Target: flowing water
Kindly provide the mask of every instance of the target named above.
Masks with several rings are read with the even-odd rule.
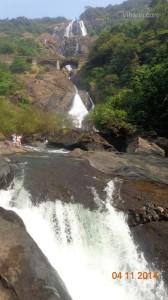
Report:
[[[83,21],[81,21],[83,20],[79,21],[80,28],[82,33],[82,36],[86,36],[87,35],[87,31]]]
[[[71,21],[68,25],[65,30],[64,36],[68,38],[75,36],[85,36],[87,35],[87,31],[83,21],[81,19],[80,21],[76,19],[75,19]]]
[[[85,105],[84,105],[82,100],[78,93],[78,91],[75,86],[75,88],[76,92],[73,100],[71,110],[70,108],[69,113],[73,118],[75,122],[75,126],[79,128],[82,128],[82,122],[84,118],[88,113],[88,111]]]
[[[81,204],[72,202],[64,203],[58,199],[45,201],[35,205],[31,195],[31,191],[27,192],[24,186],[25,176],[25,171],[30,162],[27,156],[22,156],[20,163],[14,165],[16,175],[13,189],[6,191],[0,190],[0,202],[3,207],[12,209],[20,215],[26,225],[28,231],[48,258],[51,263],[57,270],[64,281],[73,299],[74,300],[110,300],[114,299],[121,300],[167,300],[167,295],[162,281],[158,279],[146,279],[138,280],[136,274],[134,279],[126,279],[125,272],[132,272],[136,273],[141,272],[157,271],[149,267],[142,254],[138,253],[131,236],[129,228],[126,224],[124,214],[117,212],[113,206],[113,195],[115,188],[116,180],[110,180],[104,184],[105,199],[101,198],[92,181],[90,183],[90,188],[92,191],[92,200],[96,205],[97,209],[90,211]],[[123,279],[112,279],[112,272],[122,272]],[[42,155],[36,158],[42,161],[47,158]],[[55,157],[62,154],[54,153]],[[48,153],[48,159],[50,159],[50,154]]]

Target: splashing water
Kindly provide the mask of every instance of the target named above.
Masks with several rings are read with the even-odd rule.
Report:
[[[22,218],[28,231],[63,279],[73,299],[74,300],[103,300],[101,299],[109,300],[113,299],[122,300],[164,300],[168,298],[162,281],[154,279],[145,280],[129,279],[124,278],[114,280],[111,276],[112,272],[128,272],[153,271],[148,269],[147,264],[142,254],[138,254],[137,250],[133,242],[128,226],[125,221],[124,214],[116,211],[113,207],[113,194],[115,187],[115,181],[109,181],[105,187],[106,197],[105,201],[100,198],[96,190],[92,187],[93,200],[98,205],[98,210],[92,211],[84,208],[81,204],[63,203],[58,199],[54,202],[48,201],[35,206],[31,203],[31,196],[23,187],[23,177],[19,180],[15,179],[15,189],[10,191],[0,191],[1,206],[8,209],[11,208]],[[100,213],[102,206],[105,210]]]
[[[76,91],[73,101],[71,109],[69,110],[69,114],[74,118],[75,122],[75,126],[78,128],[82,128],[82,122],[84,118],[88,113],[88,111],[85,105],[84,105],[82,100],[78,93],[78,91],[76,87],[75,86],[75,91]]]

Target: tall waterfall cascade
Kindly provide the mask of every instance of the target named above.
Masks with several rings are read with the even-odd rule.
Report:
[[[34,239],[55,269],[56,269],[65,283],[69,292],[74,300],[103,300],[101,299],[110,300],[114,299],[121,300],[166,300],[167,296],[163,281],[154,279],[146,280],[128,279],[124,278],[125,272],[133,272],[136,274],[141,271],[152,272],[153,270],[149,268],[142,254],[138,253],[131,236],[129,228],[125,221],[124,214],[115,210],[113,206],[113,195],[115,188],[115,181],[112,180],[108,182],[104,189],[106,196],[105,200],[101,199],[94,187],[90,187],[92,192],[92,197],[97,206],[97,210],[91,211],[76,203],[62,203],[59,199],[54,202],[49,201],[41,203],[36,206],[32,204],[31,195],[24,189],[23,178],[19,180],[15,178],[15,189],[6,191],[0,190],[1,205],[5,208],[14,210],[23,220],[29,233]],[[121,272],[123,275],[123,279],[112,279],[112,272]]]
[[[79,21],[80,28],[82,33],[82,36],[86,36],[87,35],[87,31],[83,21],[81,21],[83,20]]]
[[[87,35],[87,31],[83,21],[81,20],[75,19],[71,21],[68,25],[65,30],[64,36],[68,38],[75,36],[85,36]]]
[[[78,93],[76,86],[75,87],[75,95],[73,99],[72,105],[69,111],[69,114],[73,117],[75,124],[76,127],[78,128],[82,128],[82,124],[83,120],[88,113],[88,111],[81,98]]]

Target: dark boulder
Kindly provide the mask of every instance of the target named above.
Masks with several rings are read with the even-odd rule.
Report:
[[[0,155],[0,189],[6,189],[9,185],[13,179],[13,173],[9,165],[9,164],[5,158]]]
[[[168,157],[168,138],[164,137],[157,137],[154,141],[154,143],[164,150],[165,152],[165,156]]]
[[[74,150],[75,148],[79,148],[85,151],[102,151],[115,152],[116,150],[113,146],[108,143],[105,139],[100,136],[98,132],[90,131],[92,132],[87,132],[80,130],[76,129],[73,130],[69,130],[63,137],[59,138],[55,137],[49,140],[49,146],[61,147],[70,150]]]
[[[3,300],[65,300],[72,300],[63,282],[58,274],[50,264],[40,249],[27,232],[21,219],[12,211],[8,211],[1,208],[0,211],[0,299]]]
[[[148,262],[152,264],[152,266],[156,268],[157,272],[159,268],[159,270],[158,274],[160,278],[162,276],[165,282],[166,286],[168,285],[168,272],[167,274],[168,266],[168,250],[167,252],[168,246],[168,222],[149,222],[145,224],[140,226],[132,227],[131,230],[133,237],[134,240],[137,245],[139,250],[143,252],[145,257]]]

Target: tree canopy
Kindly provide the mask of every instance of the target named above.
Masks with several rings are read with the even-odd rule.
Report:
[[[98,105],[91,115],[92,121],[104,130],[114,129],[118,128],[118,119],[116,119],[116,128],[113,121],[119,114],[119,110],[121,110],[120,114],[125,118],[119,121],[124,125],[123,121],[139,128],[144,128],[150,130],[155,130],[162,135],[168,135],[167,131],[168,125],[168,60],[167,56],[168,50],[168,17],[166,12],[168,11],[168,1],[153,1],[151,11],[151,17],[135,24],[129,23],[112,27],[112,29],[101,34],[90,51],[87,61],[81,71],[84,81],[84,87],[90,91],[92,97]]]

